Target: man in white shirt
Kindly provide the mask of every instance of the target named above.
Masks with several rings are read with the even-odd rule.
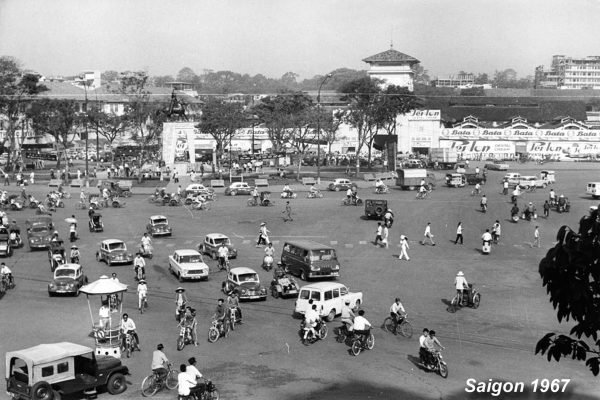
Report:
[[[144,304],[143,304],[147,298],[147,294],[148,290],[146,282],[143,278],[139,282],[137,287],[138,301],[139,310],[140,310],[146,305]]]
[[[423,245],[425,245],[425,243],[428,239],[432,246],[434,246],[436,245],[434,241],[433,240],[434,235],[431,232],[431,226],[430,228],[431,223],[429,222],[428,222],[424,232],[424,240],[420,243]]]
[[[218,251],[219,265],[223,268],[225,268],[229,253],[229,251],[225,243],[221,243],[220,248],[219,246]]]
[[[428,363],[429,357],[429,353],[427,350],[427,344],[426,342],[429,337],[429,330],[425,327],[422,334],[419,338],[419,346],[420,344],[419,352],[420,358],[422,363]]]
[[[369,333],[370,328],[371,330],[371,325],[368,320],[364,316],[365,312],[361,309],[358,313],[358,316],[354,317],[353,329],[356,335],[357,335],[362,339],[360,340],[364,340]]]
[[[395,327],[397,327],[397,325],[403,321],[406,314],[406,312],[400,300],[400,298],[395,298],[394,302],[391,306],[389,311],[393,321],[394,321]],[[394,330],[394,335],[395,333],[395,328]]]
[[[199,394],[206,390],[206,385],[204,381],[203,375],[199,372],[195,365],[196,365],[196,361],[195,357],[188,358],[188,364],[186,368],[186,373],[195,381],[196,385],[190,388],[190,394],[198,393],[197,398],[201,398]]]
[[[462,303],[464,289],[465,290],[469,289],[468,283],[462,271],[459,271],[455,279],[455,287],[457,291],[457,293],[460,297],[459,298]]]
[[[124,313],[122,317],[121,324],[120,328],[123,334],[123,347],[125,347],[125,335],[129,333],[132,335],[135,340],[133,344],[133,348],[141,351],[139,344],[139,338],[136,331],[136,326],[133,320],[129,318],[127,313]]]
[[[164,347],[162,343],[157,345],[157,350],[153,351],[151,369],[158,373],[159,377],[165,378],[167,371],[166,365],[170,362],[162,351]]]
[[[152,240],[148,234],[149,233],[144,233],[144,235],[141,240],[142,248],[143,252],[146,254],[150,254],[152,250],[151,249]]]
[[[350,300],[345,300],[345,303],[343,307],[342,305],[341,312],[341,321],[345,326],[349,333],[353,330],[353,321],[355,317],[354,313],[350,307]]]
[[[108,302],[104,302],[99,310],[99,324],[101,328],[105,330],[109,328],[110,322],[110,309],[108,305]]]
[[[193,379],[191,375],[187,372],[187,366],[184,364],[180,364],[180,372],[178,375],[178,392],[179,396],[189,396],[191,391],[190,389],[196,385],[195,379]]]
[[[135,276],[136,280],[137,278],[140,273],[139,274],[139,270],[141,267],[141,272],[142,280],[145,275],[145,261],[144,259],[138,251],[134,260],[134,268]]]
[[[314,303],[305,313],[305,326],[310,329],[305,330],[304,335],[304,339],[307,339],[309,331],[312,332],[313,336],[316,336],[315,328],[317,324],[317,321],[321,318],[317,311],[317,307]]]

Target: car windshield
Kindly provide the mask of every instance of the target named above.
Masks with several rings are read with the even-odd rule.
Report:
[[[311,251],[310,260],[313,261],[328,261],[336,258],[335,250],[331,249],[323,249],[321,250],[313,250]]]
[[[167,224],[168,222],[166,218],[160,218],[158,219],[154,219],[152,220],[153,224],[157,225],[158,224]]]
[[[257,282],[259,281],[258,274],[254,273],[245,273],[247,274],[242,274],[238,275],[239,282]]]
[[[63,277],[67,277],[74,278],[75,276],[75,270],[69,269],[57,269],[55,272],[55,276],[56,278]]]
[[[200,255],[186,255],[180,257],[180,262],[183,263],[196,263],[201,262],[201,258]]]
[[[220,244],[230,245],[230,241],[229,238],[216,238],[214,239],[215,245],[222,245]]]
[[[108,245],[108,247],[110,251],[119,250],[126,250],[126,246],[125,243],[121,242],[117,242],[119,243],[112,243]]]
[[[38,226],[34,226],[31,228],[31,232],[38,233],[43,233],[48,231],[48,230],[47,226],[41,225],[36,225]]]

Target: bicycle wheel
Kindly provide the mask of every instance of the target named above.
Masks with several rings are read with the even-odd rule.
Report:
[[[176,370],[169,370],[167,377],[165,379],[165,386],[170,390],[176,389],[178,386],[178,374]]]
[[[371,332],[366,340],[366,347],[370,350],[372,350],[374,347],[375,339],[373,334]]]
[[[214,391],[208,393],[207,395],[207,399],[212,400],[218,400],[220,399],[220,395],[218,390],[216,389],[212,390]]]
[[[155,375],[153,374],[148,376],[142,381],[141,388],[142,396],[146,397],[150,397],[154,395],[159,389],[160,385],[156,382]]]
[[[393,333],[394,333],[395,329],[394,325],[395,325],[391,317],[387,317],[384,321],[383,325],[382,325],[388,332]]]
[[[399,330],[402,335],[403,336],[407,338],[411,338],[413,334],[413,330],[412,326],[409,321],[404,320],[399,326]]]
[[[208,332],[208,338],[209,342],[214,343],[218,340],[219,336],[219,332],[218,331],[215,327],[211,327]]]
[[[354,340],[352,344],[351,351],[354,356],[358,356],[360,353],[362,349],[360,342],[360,340]]]

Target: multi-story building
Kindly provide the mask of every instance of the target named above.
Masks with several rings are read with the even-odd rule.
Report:
[[[548,70],[541,66],[536,67],[535,74],[535,88],[581,89],[600,89],[600,56],[574,57],[568,57],[564,55],[553,55],[550,69]]]
[[[369,64],[370,68],[367,72],[368,76],[382,80],[385,85],[394,85],[402,87],[406,87],[413,92],[413,81],[414,76],[413,67],[420,61],[412,57],[391,48],[386,51],[363,59],[364,62]]]
[[[465,88],[473,87],[475,80],[474,74],[468,73],[464,74],[460,74],[454,75],[450,75],[446,77],[436,77],[431,83],[432,86],[439,87]]]

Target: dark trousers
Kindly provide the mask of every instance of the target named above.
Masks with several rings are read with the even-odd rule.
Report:
[[[457,234],[455,241],[455,244],[457,244],[460,239],[460,243],[463,244],[463,235],[461,234]]]
[[[549,215],[549,209],[544,209],[544,217],[546,217],[546,219]]]

